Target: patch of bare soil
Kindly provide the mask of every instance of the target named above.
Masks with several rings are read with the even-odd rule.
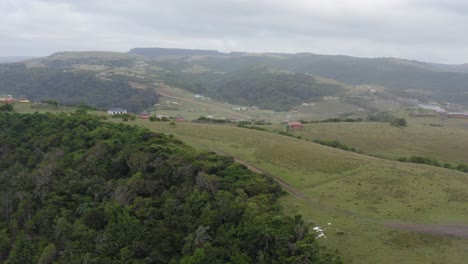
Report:
[[[417,224],[411,223],[391,222],[387,222],[386,225],[387,226],[398,229],[415,232],[425,233],[435,235],[463,238],[468,239],[468,225],[435,225]]]

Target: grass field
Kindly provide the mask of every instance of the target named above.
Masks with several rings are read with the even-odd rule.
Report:
[[[423,165],[396,162],[343,151],[300,140],[271,133],[228,126],[185,123],[177,123],[175,127],[171,127],[166,123],[149,122],[145,120],[137,120],[129,123],[146,127],[150,130],[172,134],[196,148],[207,149],[229,154],[270,173],[282,179],[308,198],[289,195],[282,199],[285,210],[291,214],[301,213],[308,220],[316,224],[327,228],[326,239],[320,238],[321,243],[341,251],[347,263],[463,263],[468,257],[468,240],[402,231],[386,227],[387,221],[441,225],[458,224],[468,225],[468,177],[466,173]]]
[[[443,127],[424,125],[423,121],[412,119],[407,127],[397,127],[391,126],[387,123],[368,122],[352,123],[340,122],[342,123],[328,123],[306,124],[302,130],[291,131],[292,134],[311,140],[336,140],[349,146],[357,149],[367,154],[392,159],[397,159],[403,157],[408,157],[413,155],[434,158],[443,162],[468,164],[468,127],[463,130],[463,123],[468,126],[468,120],[446,120],[447,126]],[[284,130],[284,125],[266,126],[270,130]]]
[[[321,244],[340,251],[347,263],[465,263],[468,258],[468,239],[445,237],[398,230],[385,225],[390,221],[438,225],[468,225],[468,174],[436,167],[392,161],[344,151],[289,137],[267,132],[222,125],[213,125],[182,122],[171,127],[168,122],[150,122],[146,120],[137,119],[126,123],[146,127],[153,131],[174,135],[186,143],[196,148],[215,151],[233,156],[275,176],[284,181],[297,191],[296,195],[289,194],[281,199],[286,212],[292,215],[300,213],[313,225],[319,225],[325,229],[326,238],[317,238]],[[445,138],[448,144],[464,131],[459,125],[447,129],[412,123],[406,128],[394,128],[387,124],[373,123],[336,123],[319,125],[336,125],[335,131],[350,130],[350,134],[357,134],[365,132],[338,125],[369,125],[365,130],[368,136],[373,133],[386,140],[393,139],[395,144],[403,138],[412,137],[395,149],[394,153],[401,154],[408,148],[424,147],[423,143],[416,140],[418,135],[432,136],[433,131],[449,131],[448,135],[436,133],[435,138]],[[434,142],[433,148],[443,156],[439,143],[446,141]],[[30,107],[22,106],[24,112],[35,112]],[[308,133],[310,124],[301,133]],[[388,139],[382,131],[388,131]],[[385,146],[379,149],[384,154]],[[120,122],[118,118],[109,121]]]

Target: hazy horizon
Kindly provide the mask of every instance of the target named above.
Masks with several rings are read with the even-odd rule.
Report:
[[[312,1],[296,0],[285,2],[277,0],[267,1],[197,1],[179,0],[168,2],[144,0],[133,3],[121,0],[84,1],[58,0],[0,0],[0,57],[27,56],[40,57],[61,51],[83,51],[96,50],[125,52],[135,47],[155,47],[217,50],[222,52],[239,51],[249,52],[298,53],[305,52],[328,55],[342,55],[373,58],[380,57],[391,57],[437,63],[460,64],[468,62],[468,38],[461,27],[468,24],[468,4],[460,0],[439,1],[431,0],[426,1],[418,0],[402,1],[380,0],[373,1],[351,0]]]

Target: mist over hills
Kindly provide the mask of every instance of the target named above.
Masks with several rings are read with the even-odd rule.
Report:
[[[130,83],[140,83],[152,86],[162,83],[172,86],[182,88],[194,93],[201,93],[220,100],[242,105],[255,105],[262,108],[280,111],[288,110],[304,102],[319,101],[325,96],[343,97],[347,95],[352,87],[366,85],[383,87],[384,91],[377,95],[387,98],[403,98],[416,99],[422,102],[450,102],[468,107],[468,64],[454,65],[430,63],[394,58],[362,58],[340,55],[321,55],[309,53],[286,54],[278,53],[248,53],[238,52],[224,53],[212,50],[150,48],[135,48],[126,53],[93,51],[87,52],[59,52],[47,57],[28,60],[17,64],[23,66],[10,69],[12,64],[2,64],[0,93],[10,93],[27,96],[35,99],[52,98],[66,95],[61,91],[62,87],[67,87],[67,95],[73,100],[90,104],[97,107],[128,106],[131,98],[134,111],[138,111],[158,101],[153,91],[137,89]],[[94,87],[88,93],[79,82],[82,78],[87,80],[86,87]],[[99,102],[85,97],[90,94],[94,94],[89,98],[100,98]],[[318,78],[326,78],[331,81],[324,82]],[[353,102],[357,100],[354,94]]]
[[[25,56],[14,56],[12,57],[0,57],[0,63],[11,63],[24,61],[30,59],[34,58],[33,57]]]
[[[166,63],[173,73],[179,71],[177,75],[182,75],[185,79],[196,80],[191,82],[191,85],[181,85],[180,80],[176,82],[168,81],[176,85],[180,85],[191,90],[196,91],[193,87],[198,85],[198,91],[209,90],[210,85],[203,81],[199,81],[199,77],[206,80],[210,74],[214,80],[219,73],[240,73],[238,77],[242,78],[241,74],[250,68],[260,65],[282,71],[286,71],[292,74],[307,74],[336,80],[351,85],[376,85],[385,87],[387,92],[397,96],[415,98],[424,101],[447,101],[468,106],[468,64],[456,65],[437,64],[394,58],[361,58],[339,55],[321,55],[309,53],[288,54],[272,53],[239,53],[229,56],[217,56],[212,53],[206,56],[195,56],[201,52],[195,49],[192,53],[183,49],[178,55],[171,49],[171,56],[181,56]],[[193,72],[188,69],[202,66],[203,72]],[[221,82],[219,86],[227,85]],[[155,51],[161,51],[158,47]],[[145,51],[150,52],[151,48]],[[183,58],[187,56],[191,59]]]
[[[156,58],[166,56],[223,56],[228,54],[226,53],[222,53],[215,50],[206,50],[188,49],[166,48],[134,48],[127,53],[133,54],[140,55],[152,58]]]

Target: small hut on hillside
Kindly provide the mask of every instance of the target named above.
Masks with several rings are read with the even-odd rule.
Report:
[[[149,119],[150,115],[151,114],[146,111],[144,111],[138,115],[139,118],[144,119]]]
[[[178,122],[183,122],[184,121],[184,117],[179,114],[175,117],[175,121]]]
[[[294,121],[296,122],[289,122],[287,126],[288,130],[302,129],[303,127],[301,122],[300,122]]]

